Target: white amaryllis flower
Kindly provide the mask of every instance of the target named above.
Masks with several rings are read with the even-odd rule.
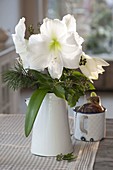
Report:
[[[29,67],[28,58],[28,52],[27,48],[28,40],[27,40],[23,37],[25,37],[25,32],[26,28],[24,22],[25,22],[25,18],[23,17],[24,18],[20,19],[19,23],[16,25],[15,30],[15,34],[12,34],[12,36],[15,46],[17,55],[18,54],[19,54],[22,61],[23,66],[24,68],[28,68]]]
[[[107,62],[100,58],[95,57],[91,57],[87,55],[84,53],[83,53],[80,60],[79,67],[83,74],[91,80],[95,79],[94,80],[98,79],[98,74],[102,74],[105,70],[101,67],[104,66],[109,66],[109,64]]]
[[[80,57],[82,53],[82,49],[80,45],[79,45],[77,41],[74,37],[73,32],[69,32],[67,28],[66,24],[61,21],[57,19],[53,20],[46,18],[40,28],[40,34],[31,35],[29,39],[30,62],[30,67],[31,69],[42,70],[47,67],[50,74],[52,78],[60,78],[62,74],[63,68],[64,67],[72,69],[75,69],[79,67],[79,65]]]

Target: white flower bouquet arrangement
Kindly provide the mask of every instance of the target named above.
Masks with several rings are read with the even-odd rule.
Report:
[[[11,88],[16,89],[26,87],[30,87],[34,88],[34,92],[31,97],[29,103],[26,115],[25,126],[25,133],[27,137],[30,133],[33,125],[37,114],[41,104],[44,98],[47,93],[53,93],[57,96],[66,100],[71,107],[75,106],[80,96],[84,95],[86,91],[95,89],[92,83],[92,81],[98,79],[98,74],[102,74],[105,70],[101,66],[108,66],[108,63],[102,59],[96,57],[96,58],[91,57],[85,54],[82,49],[83,38],[79,36],[76,30],[76,22],[75,17],[69,14],[64,16],[62,20],[56,19],[52,20],[52,19],[45,18],[40,28],[40,33],[35,33],[33,29],[30,29],[30,35],[28,39],[25,38],[26,27],[25,24],[25,18],[20,19],[19,23],[15,26],[15,34],[12,35],[16,50],[16,53],[19,54],[19,58],[17,64],[15,65],[15,69],[8,70],[4,75],[4,79],[8,84]]]

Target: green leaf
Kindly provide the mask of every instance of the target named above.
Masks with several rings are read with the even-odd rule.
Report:
[[[79,76],[84,77],[86,76],[81,73],[82,72],[77,71],[73,71],[72,74],[74,76]]]
[[[35,76],[35,80],[36,79],[39,81],[44,83],[46,81],[52,82],[52,78],[46,73],[42,73],[36,70],[29,70],[29,72],[34,78]]]
[[[70,105],[70,107],[74,107],[78,101],[79,97],[76,95],[68,95],[68,105]]]
[[[91,83],[89,83],[89,89],[91,90],[95,90],[95,88],[93,84]]]
[[[53,90],[53,93],[58,97],[65,99],[65,92],[64,88],[60,85],[56,85]]]
[[[29,136],[30,133],[32,129],[35,119],[37,115],[42,102],[45,96],[48,92],[50,90],[46,89],[37,89],[32,95],[29,102],[26,114],[25,125],[25,133],[26,137]]]

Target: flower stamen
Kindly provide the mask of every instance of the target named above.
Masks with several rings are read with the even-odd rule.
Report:
[[[87,62],[86,58],[82,59],[84,58],[81,56],[79,64],[80,66],[84,65],[85,66]]]

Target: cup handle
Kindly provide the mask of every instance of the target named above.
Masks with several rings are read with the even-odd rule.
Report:
[[[83,116],[85,115],[81,116],[80,121],[80,128],[81,132],[86,133],[84,134],[88,134],[88,132],[84,127],[84,120],[89,118],[87,117],[89,116]]]

